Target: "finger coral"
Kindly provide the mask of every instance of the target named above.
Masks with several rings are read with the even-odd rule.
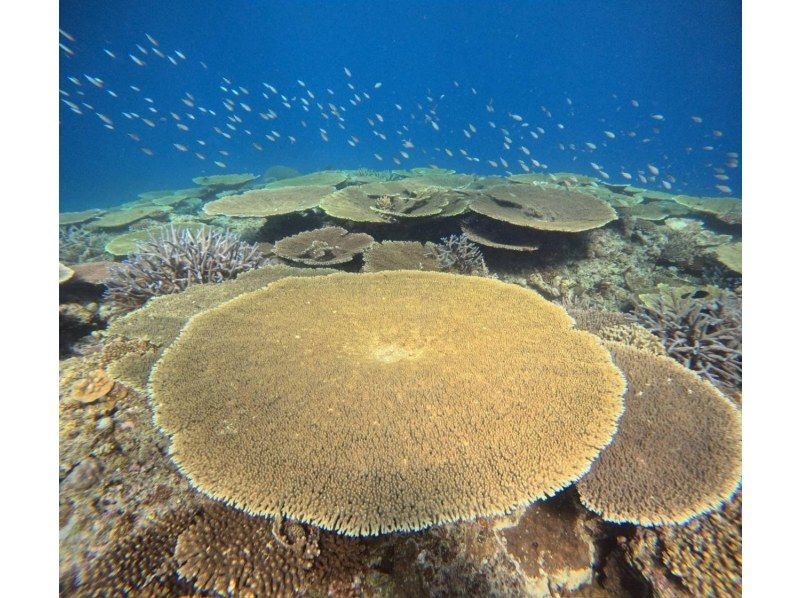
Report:
[[[196,486],[207,494],[251,513],[281,515],[354,536],[424,528],[433,524],[503,512],[554,493],[583,475],[614,433],[622,408],[623,379],[596,337],[574,329],[566,311],[528,290],[491,279],[430,272],[393,271],[370,274],[335,274],[323,277],[287,278],[198,314],[189,322],[155,367],[149,380],[157,422],[171,438],[171,457]]]
[[[264,265],[268,259],[253,245],[242,242],[236,234],[224,231],[203,228],[195,232],[189,229],[177,230],[173,227],[169,227],[139,244],[137,251],[112,271],[111,276],[105,283],[108,288],[107,295],[116,306],[130,309],[138,307],[152,297],[180,292],[194,284],[215,283],[234,278],[239,274]]]
[[[603,451],[590,470],[577,484],[582,503],[608,520],[647,526],[680,523],[716,508],[729,499],[738,487],[741,474],[741,416],[739,410],[714,387],[674,361],[643,350],[612,342],[608,344],[614,360],[626,377],[625,412],[620,420],[619,429],[610,446]]]

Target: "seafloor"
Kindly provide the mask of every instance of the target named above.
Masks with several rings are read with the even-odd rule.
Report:
[[[368,537],[352,537],[285,519],[250,516],[194,490],[169,457],[169,437],[155,424],[147,388],[149,370],[191,315],[288,275],[316,276],[337,269],[352,273],[394,270],[427,270],[494,278],[530,289],[567,310],[579,326],[607,341],[666,356],[717,388],[738,409],[741,405],[741,200],[677,196],[567,173],[486,178],[427,168],[404,171],[329,171],[305,175],[277,166],[260,177],[233,175],[195,178],[195,187],[144,193],[124,206],[60,214],[60,589],[63,596],[260,596],[264,595],[353,596],[741,596],[741,491],[677,524],[613,517],[586,508],[575,486],[505,515]],[[198,291],[241,275],[241,288],[212,299]],[[655,473],[670,469],[669,451],[646,451]],[[155,304],[147,299],[164,294],[186,294],[187,301]],[[664,520],[671,519],[670,504],[663,504]]]

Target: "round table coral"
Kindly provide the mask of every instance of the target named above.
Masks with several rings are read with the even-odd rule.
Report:
[[[284,279],[195,315],[152,371],[151,388],[158,423],[171,437],[171,456],[196,487],[211,496],[251,513],[285,516],[351,535],[371,535],[500,513],[550,495],[582,476],[613,436],[623,407],[624,380],[596,336],[575,329],[566,311],[528,290],[491,279],[430,272],[393,271]]]

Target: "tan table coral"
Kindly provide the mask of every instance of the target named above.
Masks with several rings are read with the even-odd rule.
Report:
[[[371,274],[335,274],[325,277],[287,278],[196,315],[154,368],[150,381],[157,422],[172,439],[171,456],[184,473],[205,493],[256,514],[281,514],[353,536],[423,528],[437,523],[500,513],[552,494],[582,476],[615,432],[625,382],[596,337],[574,329],[568,313],[531,291],[491,279],[429,272],[394,271]]]
[[[723,222],[730,224],[742,224],[742,201],[740,198],[726,197],[699,197],[680,195],[673,197],[674,201],[696,212],[711,214]]]
[[[609,342],[614,361],[626,376],[628,387],[625,398],[626,407],[617,434],[611,444],[594,463],[590,471],[577,485],[583,503],[607,520],[649,526],[684,522],[697,515],[715,509],[728,500],[738,487],[741,474],[741,415],[738,409],[713,386],[673,360],[644,350]]]
[[[413,241],[385,241],[381,243],[375,243],[365,250],[363,272],[375,272],[389,270],[416,270],[435,271],[439,269],[438,262],[435,256],[433,244],[429,243],[424,244]]]
[[[351,261],[355,256],[374,242],[373,236],[363,233],[351,233],[340,227],[326,227],[304,232],[282,239],[276,243],[273,249],[275,254],[282,258],[308,265],[315,265],[324,266],[345,263]]]
[[[598,228],[617,218],[616,213],[607,203],[585,193],[546,186],[519,184],[511,184],[487,188],[480,197],[472,199],[470,207],[473,211],[493,219],[519,226],[548,231],[577,232]]]
[[[307,186],[321,186],[334,187],[342,183],[347,180],[347,174],[340,171],[322,171],[304,175],[300,175],[295,177],[285,178],[265,184],[264,189],[275,189],[288,187]]]
[[[717,246],[713,251],[716,257],[719,262],[731,270],[740,274],[742,273],[742,242],[736,242]]]
[[[63,284],[68,281],[73,277],[74,273],[73,269],[59,262],[59,285]]]
[[[125,227],[132,223],[145,218],[156,218],[163,217],[172,209],[167,206],[144,206],[142,207],[133,207],[129,209],[120,209],[108,212],[96,220],[94,220],[86,226],[90,229],[112,229]]]
[[[73,212],[64,212],[59,214],[59,225],[64,226],[82,223],[97,217],[103,214],[105,210],[97,209],[90,209],[85,211]]]
[[[244,173],[240,174],[231,174],[202,176],[193,178],[192,181],[196,184],[206,187],[221,188],[234,188],[256,179],[258,177],[252,173]]]
[[[323,197],[334,191],[334,186],[318,185],[292,186],[272,189],[270,188],[254,189],[239,194],[229,195],[208,203],[204,207],[205,213],[211,215],[222,215],[236,217],[267,217],[304,211],[317,207]]]

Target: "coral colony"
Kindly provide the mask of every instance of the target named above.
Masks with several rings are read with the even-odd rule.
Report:
[[[734,595],[740,588],[741,364],[740,207],[732,200],[708,203],[566,173],[483,178],[430,167],[401,171],[326,171],[304,174],[278,167],[262,179],[250,174],[196,177],[194,188],[146,192],[127,206],[61,214],[61,581],[65,595],[216,593],[222,595],[371,594],[394,583],[411,593],[524,596],[527,588],[596,589],[633,597],[642,587]],[[716,555],[713,565],[686,549],[700,541]],[[611,539],[615,546],[602,563],[595,556]],[[628,524],[622,537],[613,523]]]
[[[241,273],[262,265],[268,260],[256,246],[244,242],[234,233],[202,227],[197,233],[187,230],[178,231],[171,226],[153,235],[147,240],[139,244],[137,250],[117,267],[113,269],[111,278],[106,282],[108,298],[116,305],[127,308],[133,308],[142,304],[152,297],[179,292],[195,284],[215,283],[234,278]]]

